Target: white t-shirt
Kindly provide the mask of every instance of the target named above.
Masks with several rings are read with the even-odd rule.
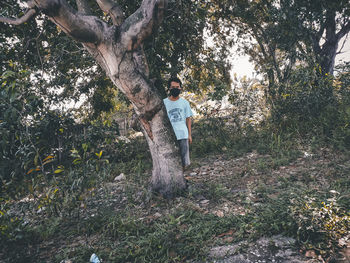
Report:
[[[179,100],[173,101],[168,98],[167,98],[163,100],[166,107],[167,112],[169,119],[171,123],[176,136],[178,141],[179,140],[184,139],[188,139],[188,129],[186,123],[186,118],[190,117],[193,115],[189,102],[185,99],[181,98],[177,99]]]

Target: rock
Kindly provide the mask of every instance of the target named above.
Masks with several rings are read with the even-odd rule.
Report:
[[[196,176],[198,174],[196,172],[192,172],[191,174],[190,172],[190,176]]]
[[[159,218],[163,216],[161,214],[157,212],[157,213],[154,214],[155,219],[156,218]]]
[[[304,154],[304,158],[308,158],[313,156],[313,154],[311,154],[305,151]]]
[[[227,214],[230,210],[227,204],[225,204],[223,208],[223,209]]]
[[[240,242],[240,243],[228,246],[215,247],[210,250],[209,255],[209,262],[224,263],[250,263],[265,262],[288,263],[304,263],[308,262],[308,259],[304,258],[297,252],[293,246],[296,240],[279,235],[269,238],[261,238],[254,243]]]
[[[120,175],[114,178],[114,181],[121,181],[126,179],[125,175],[122,173]]]
[[[209,254],[210,258],[223,258],[228,256],[233,255],[239,250],[240,246],[240,245],[236,244],[238,245],[231,245],[216,247],[211,249]]]
[[[276,254],[276,257],[278,257],[282,258],[287,256],[288,257],[292,256],[293,252],[291,249],[286,249],[285,251],[281,251]]]

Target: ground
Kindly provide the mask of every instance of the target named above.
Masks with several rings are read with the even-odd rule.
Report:
[[[192,158],[192,165],[185,173],[188,186],[187,191],[171,201],[149,192],[148,186],[148,172],[137,174],[116,174],[114,180],[89,190],[80,203],[79,213],[73,209],[70,215],[46,218],[47,214],[44,210],[24,215],[26,223],[41,228],[40,240],[31,245],[17,248],[25,250],[27,258],[36,257],[32,262],[87,262],[91,254],[95,253],[107,262],[265,262],[331,262],[349,262],[349,233],[343,235],[343,246],[339,250],[319,248],[297,242],[298,239],[311,234],[306,230],[300,234],[308,212],[303,205],[308,204],[317,204],[312,212],[323,208],[313,201],[316,192],[320,196],[332,196],[332,189],[339,203],[349,198],[348,193],[350,162],[347,154],[325,148],[321,148],[316,151],[304,150],[285,156],[274,156],[253,151],[240,156],[234,156],[227,149],[218,154]],[[31,200],[27,199],[13,205],[12,212],[23,218],[24,207],[30,205]],[[19,259],[8,259],[4,262],[23,262]],[[314,227],[317,233],[317,223]]]

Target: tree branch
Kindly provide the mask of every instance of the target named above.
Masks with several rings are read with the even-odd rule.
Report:
[[[337,55],[342,53],[342,51],[348,38],[348,34],[347,34],[343,42],[341,47],[337,53]]]
[[[346,25],[342,27],[340,31],[336,34],[336,38],[339,40],[343,37],[348,33],[350,32],[350,21],[348,21]]]
[[[20,25],[25,23],[27,22],[37,14],[37,11],[33,8],[29,9],[27,9],[25,13],[22,17],[18,18],[11,18],[0,16],[0,22],[16,25]]]
[[[325,29],[326,29],[326,23],[321,23],[319,31],[315,34],[315,38],[314,36],[316,42],[319,43],[321,38],[323,34]]]
[[[129,51],[137,49],[148,36],[152,34],[153,29],[157,27],[161,22],[163,18],[164,12],[167,5],[167,0],[143,0],[143,1],[140,7],[137,11],[127,18],[121,26],[121,31],[122,37],[121,42]]]
[[[60,27],[63,31],[73,38],[79,42],[84,43],[91,43],[98,44],[104,39],[104,35],[108,28],[107,24],[101,20],[94,16],[88,16],[77,12],[69,6],[65,0],[35,0],[36,5],[42,12],[48,16],[50,20]]]
[[[254,27],[256,27],[260,32],[260,34],[267,47],[268,54],[265,50],[265,53],[269,59],[270,60],[271,60],[275,69],[275,71],[277,75],[278,80],[281,82],[282,80],[282,76],[278,63],[276,56],[276,51],[275,44],[272,48],[273,43],[271,43],[265,33],[264,29],[261,25],[255,24],[251,24],[253,25],[250,25],[253,31],[255,30]],[[256,30],[256,39],[258,39],[259,35],[259,34]],[[262,46],[264,46],[264,44],[258,41],[258,43]]]
[[[122,10],[120,6],[115,2],[112,0],[96,0],[97,4],[98,4],[102,11],[110,15],[112,19],[113,24],[117,26],[119,26],[123,23],[124,19],[124,15]]]

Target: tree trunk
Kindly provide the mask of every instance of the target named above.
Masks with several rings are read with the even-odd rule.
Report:
[[[109,26],[106,22],[90,14],[87,0],[78,0],[79,13],[69,6],[65,0],[29,0],[28,5],[29,9],[24,16],[18,19],[7,18],[0,16],[0,22],[15,24],[22,24],[37,14],[37,9],[47,15],[51,21],[61,28],[64,32],[83,45],[100,65],[118,89],[122,91],[131,102],[139,119],[151,153],[153,162],[152,181],[152,188],[167,197],[171,197],[186,186],[183,175],[179,149],[176,144],[176,139],[166,112],[163,102],[153,84],[149,80],[149,73],[148,66],[142,45],[143,41],[152,34],[153,30],[161,23],[168,0],[143,0],[139,8],[125,20],[122,10],[116,1],[104,0],[96,0],[102,11],[110,15],[114,26]]]
[[[324,45],[320,54],[320,64],[323,74],[328,73],[332,75],[333,75],[334,67],[335,63],[335,59],[337,52],[338,46],[338,42],[330,42],[332,43],[327,43],[327,45]]]
[[[153,162],[152,179],[152,186],[153,190],[159,192],[167,197],[171,197],[175,195],[186,187],[186,184],[183,175],[182,167],[179,150],[176,141],[175,135],[169,136],[169,130],[172,129],[171,125],[169,121],[164,106],[154,117],[150,124],[152,128],[155,132],[153,132],[153,141],[145,132],[147,140],[152,157]]]
[[[119,44],[114,43],[109,47],[100,47],[99,51],[108,63],[104,63],[104,68],[113,82],[128,98],[132,104],[140,122],[143,133],[147,141],[152,158],[153,163],[152,178],[152,189],[160,193],[166,197],[172,197],[185,188],[186,184],[184,179],[179,149],[176,142],[176,138],[167,115],[164,104],[152,82],[148,78],[148,69],[146,59],[141,46],[138,50],[130,52],[112,47]],[[111,50],[117,51],[119,52],[110,52]]]
[[[130,101],[141,124],[142,130],[148,143],[153,163],[152,178],[151,182],[153,190],[158,192],[167,197],[171,197],[185,188],[186,186],[183,173],[179,149],[176,143],[176,138],[167,115],[163,101],[153,84],[149,79],[149,70],[145,54],[144,54],[142,42],[152,32],[154,25],[160,22],[162,14],[162,1],[156,0],[144,0],[138,10],[123,22],[115,22],[115,26],[111,27],[104,27],[98,38],[99,42],[92,43],[90,40],[82,43],[92,55],[105,71],[107,75],[119,90],[121,90]],[[97,23],[90,22],[97,27],[92,34],[94,36],[101,26]],[[79,29],[80,34],[72,34],[75,38],[80,37],[81,31],[85,37],[87,32]]]

